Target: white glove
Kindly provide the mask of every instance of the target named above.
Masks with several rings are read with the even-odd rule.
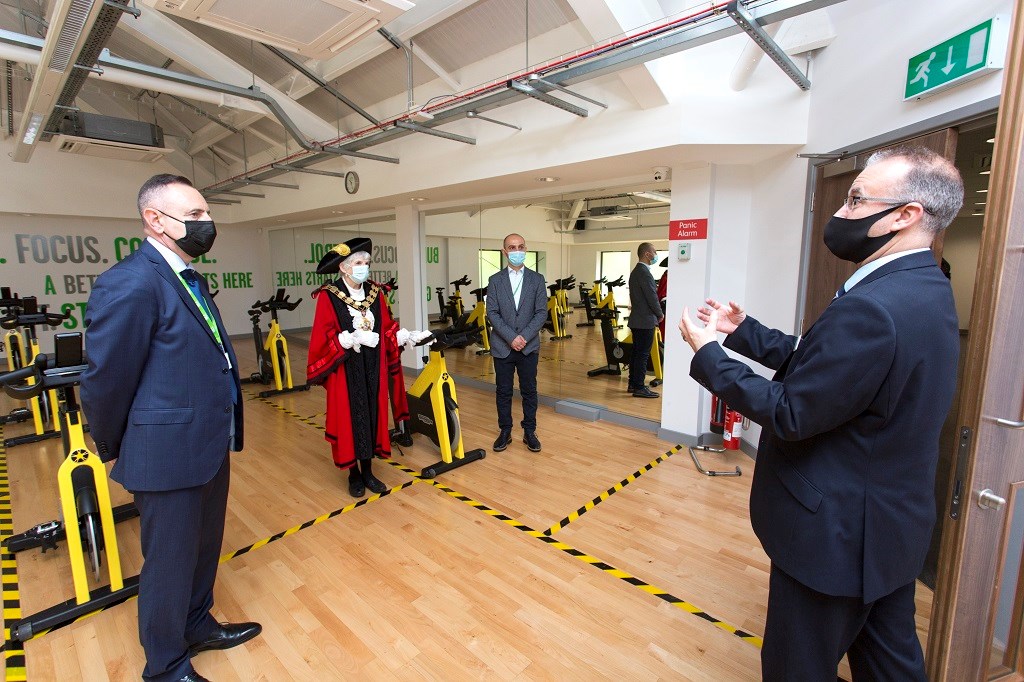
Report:
[[[368,330],[356,329],[352,334],[360,345],[373,348],[377,346],[379,341],[379,333]]]
[[[414,330],[410,332],[410,339],[413,344],[417,344],[432,336],[432,332],[428,330],[420,331]]]
[[[350,349],[359,354],[361,344],[355,333],[351,333],[347,331],[343,331],[338,335],[338,339],[341,346],[346,349]]]
[[[407,344],[410,337],[410,333],[406,328],[402,328],[397,332],[396,336],[397,346],[403,346]]]

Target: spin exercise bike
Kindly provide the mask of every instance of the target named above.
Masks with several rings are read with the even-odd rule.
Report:
[[[575,287],[575,276],[556,280],[554,284],[548,285],[549,293],[547,308],[549,315],[544,327],[553,333],[551,341],[558,341],[572,338],[572,334],[567,334],[566,320],[569,309],[567,302],[567,292]]]
[[[89,450],[85,442],[81,411],[74,390],[87,366],[82,349],[82,333],[74,332],[55,335],[55,354],[39,354],[27,367],[0,375],[0,384],[8,395],[17,399],[27,399],[53,389],[61,395],[60,419],[63,423],[61,434],[66,455],[57,475],[63,520],[40,524],[26,533],[12,536],[3,542],[7,551],[15,552],[32,547],[55,548],[57,539],[67,539],[76,597],[9,624],[11,640],[26,642],[36,633],[69,623],[87,614],[120,602],[138,593],[138,577],[123,580],[115,528],[115,522],[139,515],[133,504],[112,508],[105,467],[97,455]],[[106,555],[109,584],[90,591],[86,571],[87,554],[95,577],[99,580],[102,554]]]
[[[6,350],[7,371],[13,371],[22,367],[25,354],[25,346],[21,331],[17,329],[6,330],[2,347]],[[22,300],[16,294],[12,296],[10,287],[0,287],[0,310],[5,316],[21,310]],[[33,418],[31,410],[25,407],[13,408],[9,414],[0,416],[0,424],[17,423]]]
[[[57,327],[71,317],[71,311],[61,314],[48,312],[46,305],[38,306],[36,297],[25,297],[20,300],[20,307],[8,307],[8,314],[0,318],[0,326],[8,330],[7,343],[11,344],[17,336],[21,345],[20,353],[23,364],[15,367],[13,360],[13,354],[9,354],[8,363],[9,369],[14,370],[32,366],[33,359],[39,355],[39,345],[36,329],[39,325]],[[57,415],[57,392],[53,390],[31,394],[28,401],[34,426],[34,433],[3,439],[4,446],[9,447],[36,442],[60,436],[61,425]],[[23,327],[26,338],[24,342],[20,341],[19,327]],[[35,381],[34,376],[30,373],[28,381]],[[46,422],[52,423],[52,428],[46,429]]]
[[[454,293],[451,294],[446,302],[442,303],[443,297],[444,289],[439,287],[437,289],[439,304],[441,304],[442,316],[434,323],[447,324],[456,324],[464,314],[464,308],[460,288],[462,286],[468,286],[472,283],[468,275],[464,275],[460,279],[450,282],[450,285],[454,287]]]
[[[601,328],[607,364],[604,366],[589,370],[587,374],[590,378],[601,375],[609,375],[618,376],[622,374],[621,366],[630,364],[632,358],[633,344],[631,332],[621,340],[612,326],[612,321],[618,312],[610,309],[602,309],[595,312],[595,316],[601,321]],[[648,385],[655,387],[663,384],[663,357],[664,349],[660,329],[655,327],[651,350],[646,369],[652,371],[655,377]]]
[[[293,303],[289,302],[284,288],[279,288],[274,296],[265,301],[256,301],[248,311],[253,327],[252,333],[257,355],[258,371],[251,374],[248,379],[243,379],[241,383],[260,383],[266,385],[273,383],[275,388],[260,392],[259,397],[264,398],[274,395],[298,391],[306,391],[310,387],[306,384],[294,385],[289,362],[287,341],[281,332],[278,319],[278,310],[294,311],[301,302],[301,298]],[[268,311],[272,318],[265,341],[260,326],[260,316]]]
[[[472,337],[479,335],[479,329],[453,333],[450,328],[435,333],[420,342],[418,346],[430,344],[428,362],[407,393],[410,418],[409,422],[401,422],[391,433],[391,441],[401,446],[410,447],[413,443],[413,433],[425,434],[440,449],[442,460],[423,469],[420,475],[428,479],[486,457],[486,452],[481,447],[467,452],[464,449],[454,382],[446,367],[444,349],[473,342]]]

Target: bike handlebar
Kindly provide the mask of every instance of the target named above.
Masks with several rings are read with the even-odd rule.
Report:
[[[12,313],[0,318],[0,327],[11,330],[24,326],[33,327],[39,325],[44,325],[52,327],[58,326],[69,319],[71,315],[70,309],[67,313],[58,313],[42,312],[30,314],[22,314]]]
[[[80,382],[80,375],[87,369],[87,364],[60,367],[56,366],[55,355],[40,353],[30,365],[14,371],[0,374],[0,384],[5,392],[11,397],[18,400],[25,400],[38,396],[47,390],[62,386],[73,385]],[[30,378],[35,378],[35,384],[21,383]]]

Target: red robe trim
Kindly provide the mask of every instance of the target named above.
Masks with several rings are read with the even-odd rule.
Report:
[[[351,425],[351,412],[347,382],[343,366],[347,354],[351,352],[340,345],[337,335],[342,331],[330,298],[332,294],[323,289],[313,294],[317,302],[309,346],[307,366],[307,383],[324,385],[327,392],[327,405],[325,438],[331,445],[333,459],[336,466],[344,470],[352,467],[356,462]],[[386,458],[390,457],[390,444],[388,410],[388,398],[396,424],[409,419],[407,397],[396,335],[399,327],[392,317],[388,304],[383,296],[379,296],[380,306],[374,313],[380,320],[380,341],[376,348],[362,348],[360,352],[380,352],[376,431],[373,454]]]

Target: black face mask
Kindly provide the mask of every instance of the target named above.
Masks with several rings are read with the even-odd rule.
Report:
[[[824,228],[824,243],[833,254],[840,259],[856,263],[862,262],[895,237],[897,233],[892,232],[876,237],[867,237],[869,230],[879,219],[901,208],[903,203],[858,219],[851,219],[832,216]]]
[[[210,251],[217,235],[214,220],[201,221],[189,220],[180,220],[163,212],[158,209],[154,209],[163,215],[184,224],[187,233],[182,237],[174,241],[186,253],[194,259]]]

